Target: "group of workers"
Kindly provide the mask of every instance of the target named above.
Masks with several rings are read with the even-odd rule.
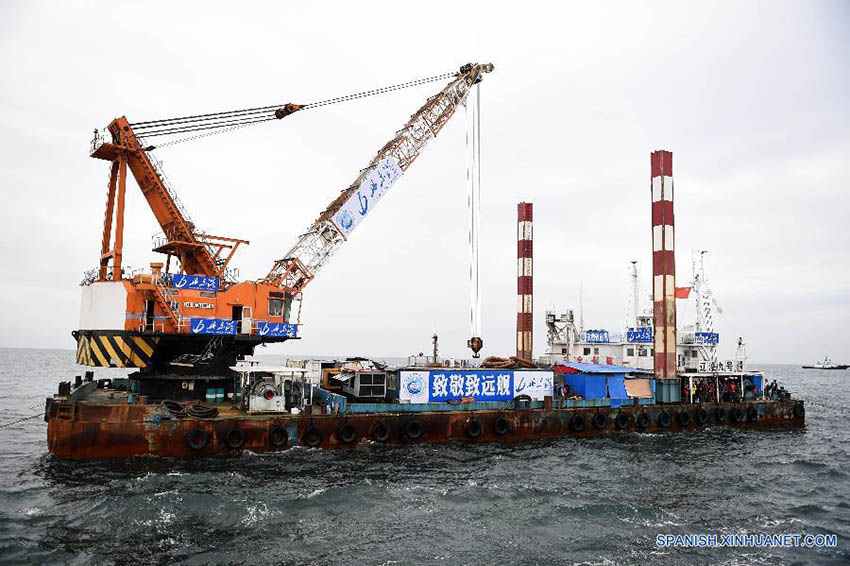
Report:
[[[778,385],[775,379],[765,387],[764,394],[765,398],[776,400],[782,400],[790,398],[790,393],[783,387]]]
[[[721,378],[715,381],[716,378],[694,379],[692,402],[697,403],[716,402],[718,398],[722,402],[738,402],[759,397],[759,391],[752,381],[745,377],[742,386],[740,378]],[[763,388],[764,397],[772,400],[790,398],[790,394],[782,387],[774,380]],[[688,380],[682,379],[683,400],[691,399]]]

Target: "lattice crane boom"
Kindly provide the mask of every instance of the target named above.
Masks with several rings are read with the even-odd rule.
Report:
[[[350,186],[341,192],[281,259],[276,261],[263,282],[283,287],[292,295],[299,294],[344,242],[360,221],[368,215],[380,199],[416,159],[424,148],[440,131],[451,118],[459,106],[465,103],[472,87],[482,80],[483,74],[493,71],[493,64],[470,63],[461,67],[448,84],[415,112],[393,139],[383,146]],[[298,111],[297,107],[286,114]]]

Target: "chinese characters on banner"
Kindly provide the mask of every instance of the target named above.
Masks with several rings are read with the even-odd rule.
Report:
[[[271,337],[289,337],[293,338],[297,337],[297,328],[296,324],[286,323],[270,323],[263,321],[257,321],[257,335]]]
[[[718,345],[719,341],[719,334],[712,332],[696,332],[694,342],[697,344]]]
[[[236,334],[236,330],[237,320],[215,319],[191,318],[190,329],[192,334],[234,335]]]
[[[583,333],[586,342],[591,343],[609,343],[609,336],[607,330],[588,330]]]
[[[651,343],[653,340],[653,331],[652,327],[640,327],[627,330],[626,334],[627,342],[632,343]]]
[[[400,399],[416,403],[455,401],[464,398],[473,398],[476,402],[509,401],[520,395],[527,395],[533,399],[542,400],[544,396],[551,396],[553,389],[553,373],[545,371],[480,370],[460,370],[402,371],[400,377]]]
[[[219,278],[184,274],[174,274],[170,276],[171,282],[171,286],[177,289],[187,289],[207,291],[219,291]]]
[[[403,173],[396,160],[391,156],[383,157],[363,180],[357,190],[350,196],[333,217],[333,221],[345,236],[349,235],[364,217],[368,215],[393,184]]]
[[[744,364],[743,360],[727,360],[723,361],[699,361],[698,370],[701,373],[724,372],[742,372],[744,369]]]

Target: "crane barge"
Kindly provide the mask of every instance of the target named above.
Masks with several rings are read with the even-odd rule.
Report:
[[[321,369],[320,381],[311,381],[295,368],[239,368],[236,363],[263,344],[300,339],[300,306],[305,288],[461,107],[477,103],[479,84],[494,65],[469,63],[455,72],[309,104],[292,103],[132,123],[122,116],[94,134],[90,156],[111,163],[99,263],[82,280],[80,327],[74,331],[77,364],[94,368],[129,368],[135,370],[125,378],[94,379],[93,370],[59,385],[59,392],[46,400],[45,415],[49,452],[60,458],[98,458],[142,455],[197,456],[249,449],[256,452],[282,450],[294,445],[331,448],[352,446],[365,437],[379,443],[441,442],[451,440],[519,440],[549,436],[603,434],[607,428],[648,430],[688,428],[691,418],[671,419],[667,408],[636,400],[632,412],[553,400],[555,373],[522,359],[486,361],[481,368],[451,368],[434,359],[429,367],[388,368],[361,358]],[[282,119],[313,108],[442,80],[449,82],[421,106],[359,173],[352,184],[340,192],[261,279],[241,281],[230,263],[236,251],[249,240],[208,234],[193,222],[152,152],[160,147]],[[123,264],[123,233],[128,173],[134,179],[163,231],[154,238],[154,252],[166,256],[143,271],[131,271]],[[727,410],[734,424],[756,426],[802,424],[802,404],[787,399],[757,407],[733,400],[713,413],[720,423]],[[481,177],[471,168],[470,193],[472,258],[477,261],[476,185]],[[470,346],[475,357],[484,345],[474,305]],[[701,407],[693,419],[702,426],[709,420],[707,409]],[[477,304],[477,265],[473,266],[473,305]],[[647,377],[625,368],[632,378]]]

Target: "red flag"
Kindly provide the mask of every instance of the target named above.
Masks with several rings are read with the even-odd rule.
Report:
[[[690,293],[693,287],[676,287],[675,292],[675,299],[685,299],[689,298]]]

